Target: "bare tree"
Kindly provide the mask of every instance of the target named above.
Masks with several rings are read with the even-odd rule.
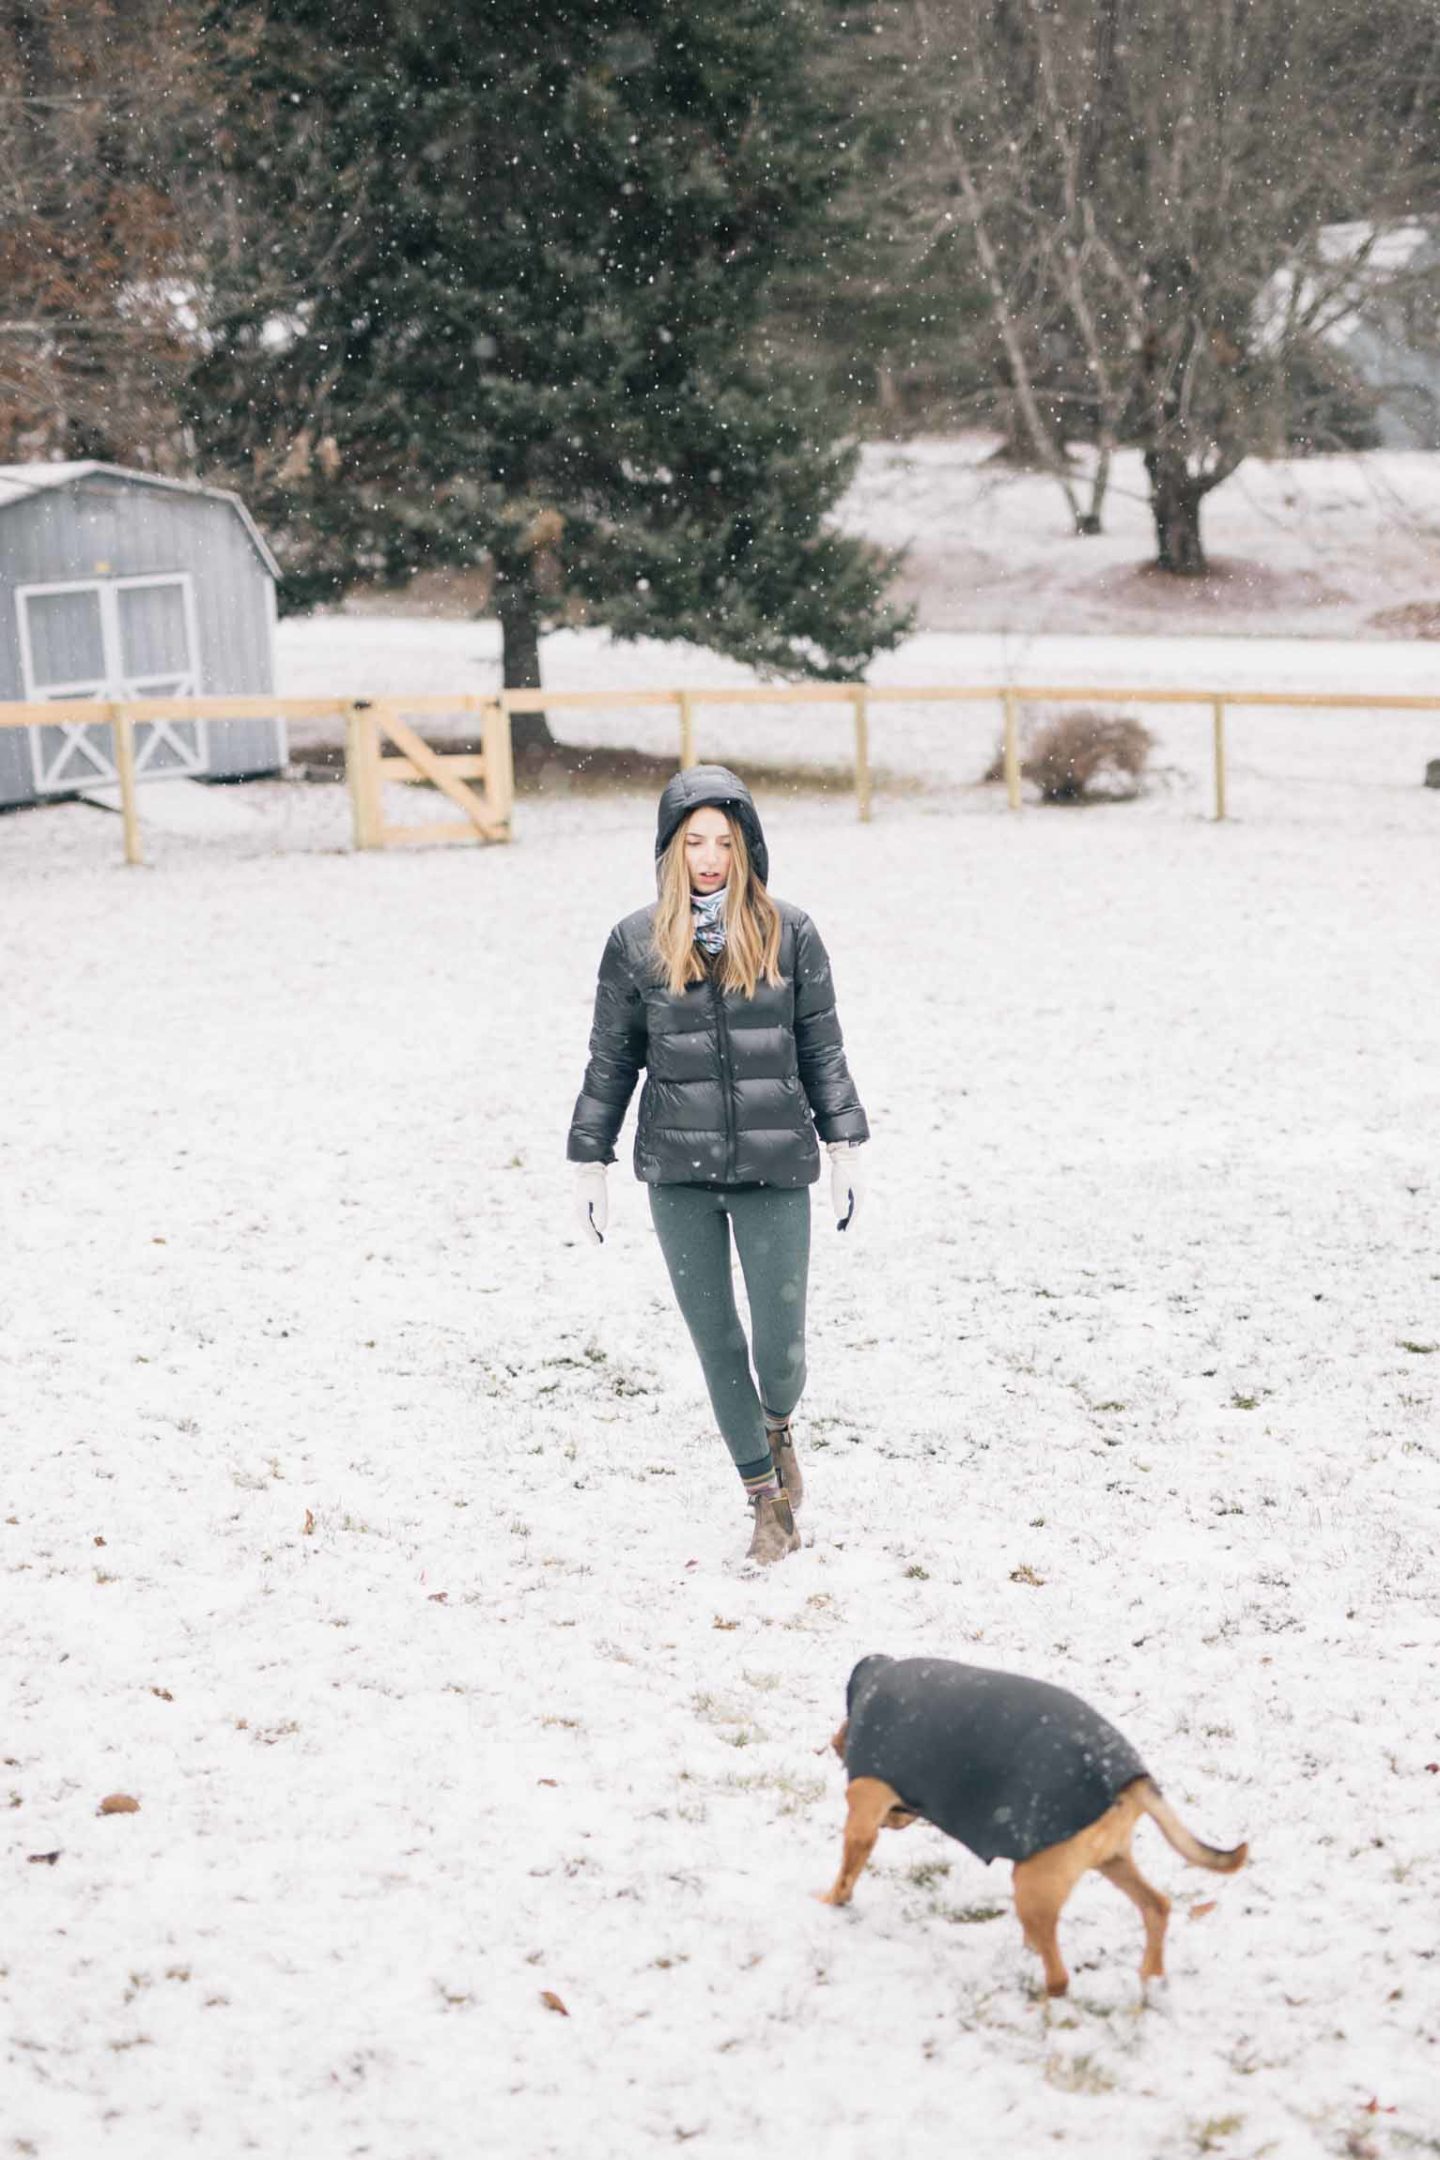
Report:
[[[203,101],[192,10],[181,0],[0,0],[0,459],[97,456],[168,466],[185,460],[173,391],[190,361],[183,315],[185,244],[173,189],[184,130],[195,125]]]
[[[1097,530],[1114,449],[1123,439],[1143,449],[1160,567],[1184,575],[1203,573],[1201,503],[1250,454],[1307,432],[1306,402],[1338,372],[1324,341],[1328,320],[1395,277],[1383,236],[1434,203],[1440,18],[1432,0],[889,0],[875,10],[876,43],[900,58],[914,109],[901,151],[913,223],[937,236],[962,231],[986,295],[994,378],[1037,457],[1063,487],[1077,532]],[[1069,445],[1084,440],[1096,449],[1088,484],[1075,475]],[[1348,219],[1355,239],[1336,253],[1333,227]]]

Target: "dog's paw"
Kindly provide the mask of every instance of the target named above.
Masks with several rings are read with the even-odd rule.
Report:
[[[1174,2003],[1168,1978],[1160,1976],[1142,1979],[1140,2001],[1138,2007],[1140,2014],[1149,2011],[1167,2015],[1173,2011]]]

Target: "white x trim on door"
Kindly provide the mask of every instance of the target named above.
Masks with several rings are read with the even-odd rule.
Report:
[[[122,578],[60,581],[20,588],[16,595],[25,696],[36,703],[68,698],[118,699],[197,695],[199,680],[199,651],[193,585],[188,572]],[[79,722],[63,722],[29,729],[34,784],[38,793],[57,793],[104,784],[118,779],[110,726]],[[99,630],[92,658],[100,661],[100,672],[86,675],[60,674],[54,661],[40,662],[31,606],[62,595],[91,595],[97,614],[87,627]],[[136,773],[153,777],[204,773],[207,765],[206,724],[200,721],[152,721],[135,728]],[[122,595],[163,588],[179,590],[184,649],[150,655],[151,668],[138,669],[122,617]]]

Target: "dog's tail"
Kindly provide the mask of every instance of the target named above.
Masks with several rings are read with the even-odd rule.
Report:
[[[1240,1869],[1248,1857],[1248,1843],[1226,1850],[1213,1848],[1197,1840],[1182,1822],[1148,1777],[1137,1781],[1134,1789],[1143,1811],[1152,1818],[1169,1844],[1190,1864],[1217,1872],[1231,1873]]]

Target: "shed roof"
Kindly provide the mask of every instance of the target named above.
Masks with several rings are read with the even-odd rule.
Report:
[[[92,460],[41,462],[0,465],[0,512],[47,490],[53,490],[98,475],[141,485],[209,498],[227,505],[240,517],[255,548],[271,577],[280,577],[279,567],[241,497],[228,490]]]

